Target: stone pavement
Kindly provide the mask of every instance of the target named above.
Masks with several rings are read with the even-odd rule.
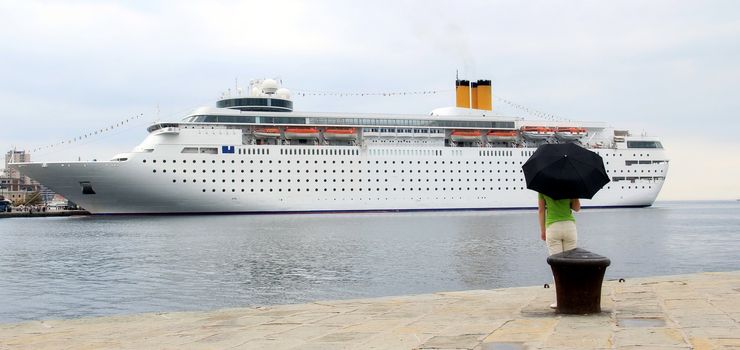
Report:
[[[468,291],[357,300],[324,301],[307,304],[218,310],[206,312],[179,312],[49,321],[37,321],[15,324],[0,324],[0,349],[330,349],[579,349],[740,349],[740,271],[629,279],[623,283],[609,281],[604,284],[602,300],[603,313],[586,316],[566,316],[557,314],[548,307],[554,299],[553,289],[534,287]]]

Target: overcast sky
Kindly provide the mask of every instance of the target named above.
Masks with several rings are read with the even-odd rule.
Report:
[[[494,95],[573,120],[602,121],[617,127],[661,137],[671,159],[668,179],[659,199],[740,199],[740,121],[740,2],[736,1],[300,1],[120,1],[0,1],[0,150],[36,148],[73,138],[143,113],[144,117],[96,137],[34,153],[33,160],[105,159],[134,148],[146,135],[145,127],[153,121],[178,119],[198,105],[212,105],[223,90],[253,78],[277,77],[292,91],[375,92],[441,90],[437,94],[409,97],[295,97],[296,110],[322,111],[422,113],[455,103],[452,92],[456,69],[464,79],[492,79]],[[511,115],[523,114],[495,102],[494,110]]]

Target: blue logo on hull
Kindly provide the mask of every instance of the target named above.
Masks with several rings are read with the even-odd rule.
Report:
[[[230,153],[231,154],[235,153],[235,146],[222,146],[222,154],[226,154]]]

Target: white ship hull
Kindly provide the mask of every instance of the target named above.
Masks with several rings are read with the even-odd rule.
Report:
[[[325,147],[340,155],[307,155],[318,146],[239,146],[238,152],[223,154],[179,154],[181,146],[163,145],[154,153],[132,153],[127,161],[95,162],[31,163],[15,165],[24,173],[95,214],[190,213],[273,213],[296,212],[387,211],[504,209],[536,207],[536,194],[526,188],[521,166],[535,149],[531,148],[397,148]],[[582,200],[583,207],[642,207],[652,205],[660,190],[668,167],[668,162],[652,163],[664,159],[662,150],[642,151],[642,160],[651,160],[651,164],[625,166],[625,160],[632,159],[633,150],[597,150],[604,157],[608,174],[644,178],[611,182],[591,200]],[[95,194],[83,194],[81,182],[89,182]]]

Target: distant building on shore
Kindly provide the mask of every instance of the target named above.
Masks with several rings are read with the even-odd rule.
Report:
[[[8,166],[9,163],[20,163],[31,162],[31,153],[24,150],[19,151],[14,149],[9,151],[5,155],[5,174],[10,178],[17,179],[21,179],[24,184],[32,182],[30,178],[22,175],[19,171]]]
[[[24,175],[19,171],[8,166],[9,163],[31,162],[31,153],[24,150],[13,150],[8,151],[5,155],[4,169],[0,174],[0,197],[10,200],[17,204],[22,204],[33,199],[31,196],[41,196],[41,202],[49,201],[55,194],[50,190],[34,180]]]

